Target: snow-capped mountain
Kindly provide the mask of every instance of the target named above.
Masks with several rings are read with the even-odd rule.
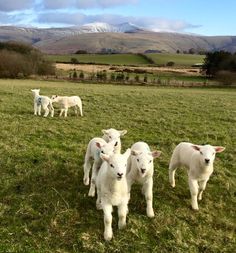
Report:
[[[95,23],[91,23],[83,25],[80,27],[78,27],[78,31],[81,33],[96,33],[105,32],[124,33],[131,33],[136,32],[144,30],[143,29],[133,24],[129,23],[124,23],[116,25],[112,25],[107,23],[97,22],[93,22]]]

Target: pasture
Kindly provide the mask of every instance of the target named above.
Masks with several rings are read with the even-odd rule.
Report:
[[[35,252],[39,253],[90,252],[171,252],[176,253],[189,252],[193,253],[204,252],[211,253],[234,252],[236,245],[235,239],[236,171],[236,106],[236,89],[215,89],[199,88],[192,89],[119,86],[24,80],[0,80],[0,115],[1,119],[0,130],[1,135],[0,154],[0,252]],[[151,219],[146,217],[145,202],[138,185],[132,189],[126,230],[117,230],[117,210],[113,211],[113,223],[114,239],[110,242],[103,241],[103,212],[95,209],[95,199],[87,197],[88,187],[83,185],[83,162],[87,144],[92,137],[101,136],[101,130],[110,127],[129,130],[122,140],[123,152],[135,142],[141,140],[146,141],[152,149],[161,149],[162,155],[155,162],[154,186],[153,190],[155,218]],[[214,173],[209,181],[202,200],[199,204],[200,210],[196,213],[190,209],[190,194],[187,181],[187,173],[179,168],[176,177],[176,189],[171,189],[168,180],[168,165],[172,150],[181,141],[188,141],[199,144],[207,143],[225,146],[226,150],[217,156]],[[30,89],[41,88],[41,95],[79,95],[83,101],[84,117],[76,117],[70,109],[68,118],[58,118],[59,110],[55,109],[55,118],[37,117],[33,115],[33,99]]]
[[[142,56],[137,54],[75,54],[71,55],[46,55],[47,59],[56,62],[66,62],[71,63],[71,58],[75,58],[81,63],[107,64],[120,65],[150,65],[149,61]],[[169,62],[175,62],[174,67],[190,67],[194,64],[199,63],[203,63],[205,56],[203,55],[182,54],[158,53],[151,53],[149,54],[145,54],[147,57],[152,59],[156,65],[165,65]]]

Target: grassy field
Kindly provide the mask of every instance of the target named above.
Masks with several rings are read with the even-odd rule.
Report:
[[[52,61],[57,62],[71,62],[71,58],[75,58],[81,63],[88,63],[103,64],[124,65],[143,65],[148,64],[148,61],[143,58],[143,57],[136,54],[85,54],[74,54],[72,55],[48,55],[47,58]]]
[[[56,62],[71,62],[71,58],[75,58],[81,63],[88,63],[103,64],[126,65],[146,65],[150,64],[146,59],[139,55],[135,54],[104,54],[106,55],[98,54],[74,54],[72,55],[47,55],[47,59]],[[147,57],[151,58],[157,65],[165,65],[172,60],[175,64],[174,66],[181,67],[179,66],[185,67],[189,67],[196,63],[202,63],[205,57],[205,56],[201,55],[181,54],[169,54],[160,53],[156,54],[147,54]]]
[[[149,56],[156,64],[160,65],[164,65],[171,61],[175,63],[174,67],[175,66],[179,66],[188,67],[193,65],[194,64],[199,63],[203,63],[205,56],[205,55],[184,54],[168,54],[161,53],[163,54],[148,54],[148,58]]]
[[[1,119],[0,130],[1,135],[0,150],[0,252],[28,252],[32,253],[79,252],[169,252],[177,253],[188,252],[194,253],[203,252],[210,253],[235,252],[235,226],[236,153],[235,149],[236,137],[236,89],[185,89],[78,84],[65,82],[52,82],[25,80],[0,80],[0,115]],[[117,230],[117,210],[113,211],[113,225],[114,239],[110,242],[103,242],[103,213],[95,209],[95,199],[87,197],[88,188],[82,184],[83,172],[83,161],[88,141],[95,136],[101,136],[101,129],[110,127],[129,130],[122,140],[123,151],[137,141],[142,140],[147,142],[152,149],[160,149],[163,153],[159,159],[155,160],[154,189],[154,202],[155,218],[151,219],[147,218],[145,212],[145,202],[139,186],[133,187],[126,230]],[[188,189],[186,172],[180,169],[177,173],[175,190],[170,187],[168,181],[168,165],[173,147],[181,141],[189,141],[200,144],[206,143],[225,146],[226,150],[218,156],[215,162],[215,171],[209,182],[201,202],[199,212],[195,212],[190,209],[190,194]],[[58,109],[54,118],[37,117],[33,115],[32,97],[30,89],[40,87],[43,94],[80,95],[84,104],[84,117],[75,117],[71,111],[68,118],[58,118]]]

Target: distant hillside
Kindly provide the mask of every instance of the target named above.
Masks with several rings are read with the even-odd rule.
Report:
[[[203,36],[172,33],[165,33],[146,31],[132,24],[126,23],[115,26],[104,23],[93,23],[78,27],[41,29],[33,28],[23,28],[6,26],[0,27],[0,41],[20,41],[28,43],[38,48],[45,53],[56,54],[63,54],[74,53],[78,50],[84,50],[90,53],[107,52],[122,53],[167,52],[173,53],[179,50],[182,52],[192,49],[199,51],[206,51],[225,50],[231,52],[236,52],[236,36]]]

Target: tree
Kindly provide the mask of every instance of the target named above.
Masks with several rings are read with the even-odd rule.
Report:
[[[78,64],[79,62],[77,58],[73,57],[71,59],[71,63],[74,64]]]

